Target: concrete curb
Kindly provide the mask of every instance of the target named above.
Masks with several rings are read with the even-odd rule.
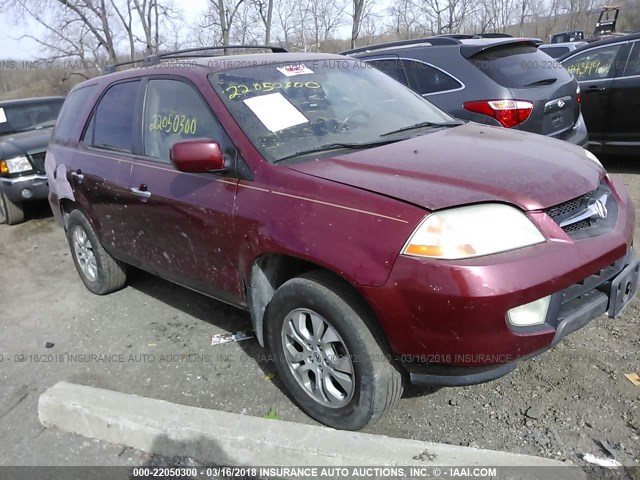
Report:
[[[538,457],[368,434],[335,430],[328,428],[259,418],[174,404],[164,401],[68,383],[59,382],[40,396],[38,409],[40,422],[45,426],[166,456],[187,456],[216,465],[261,466],[516,466],[566,466],[562,463]]]

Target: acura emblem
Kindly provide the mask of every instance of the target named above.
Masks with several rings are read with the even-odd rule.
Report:
[[[559,99],[557,103],[558,106],[561,110],[565,105],[565,101],[561,99]]]
[[[591,217],[592,218],[596,217],[602,219],[606,218],[608,213],[606,206],[602,199],[597,199],[589,206],[589,210],[593,213]],[[605,199],[606,202],[606,196]]]

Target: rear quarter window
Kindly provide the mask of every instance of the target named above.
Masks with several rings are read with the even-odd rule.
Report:
[[[93,96],[97,87],[96,85],[90,85],[75,90],[70,93],[64,102],[57,121],[52,137],[52,141],[56,143],[66,144],[71,140],[74,132],[74,128],[79,120],[81,114],[87,103]]]
[[[525,88],[540,85],[555,79],[558,84],[572,80],[570,74],[557,62],[533,45],[508,44],[494,47],[480,52],[469,59],[472,64],[490,78],[503,87],[512,88]]]

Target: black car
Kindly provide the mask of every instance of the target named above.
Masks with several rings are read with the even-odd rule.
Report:
[[[45,154],[52,130],[63,102],[64,97],[40,97],[0,102],[0,223],[13,225],[24,221],[24,202],[47,199],[48,187],[44,167]]]
[[[558,59],[575,77],[579,83],[582,93],[582,110],[589,133],[589,148],[596,153],[631,155],[640,153],[640,122],[637,117],[640,110],[640,34],[633,34],[590,43]]]
[[[455,117],[486,124],[518,129],[550,136],[584,146],[588,143],[587,130],[581,116],[577,83],[568,72],[547,55],[538,50],[539,40],[518,38],[463,39],[439,36],[416,40],[402,41],[355,49],[342,53],[365,60],[415,91]]]

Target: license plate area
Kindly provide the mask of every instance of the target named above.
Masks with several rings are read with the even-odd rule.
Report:
[[[640,274],[640,261],[636,260],[629,265],[617,276],[612,280],[610,292],[609,306],[608,313],[609,317],[614,318],[618,316],[635,295],[637,291]]]

